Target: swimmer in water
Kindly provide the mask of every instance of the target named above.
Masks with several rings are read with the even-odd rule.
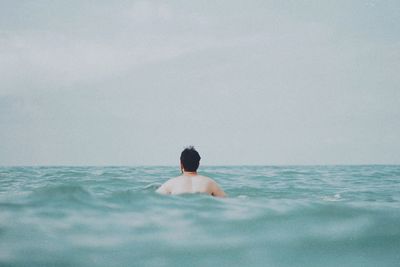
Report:
[[[192,146],[186,148],[182,151],[180,159],[180,163],[182,174],[183,175],[170,179],[155,191],[161,194],[170,194],[199,193],[205,193],[213,196],[220,197],[225,197],[226,195],[222,189],[218,185],[215,181],[208,177],[199,175],[197,172],[198,166],[199,168],[200,157],[199,153]]]

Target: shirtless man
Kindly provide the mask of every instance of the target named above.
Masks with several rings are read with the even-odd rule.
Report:
[[[181,152],[180,163],[181,167],[182,175],[175,178],[170,179],[155,191],[161,194],[171,194],[196,193],[205,193],[214,196],[221,197],[225,197],[226,195],[223,190],[221,190],[216,182],[210,178],[204,176],[198,175],[197,170],[199,166],[200,158],[201,160],[199,153],[192,147],[188,147]]]

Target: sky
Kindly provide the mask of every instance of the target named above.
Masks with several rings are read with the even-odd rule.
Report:
[[[400,164],[400,1],[321,1],[317,0],[285,1],[62,1],[26,1],[0,0],[0,165],[178,165],[180,153],[185,146],[194,145],[202,156],[202,165]]]

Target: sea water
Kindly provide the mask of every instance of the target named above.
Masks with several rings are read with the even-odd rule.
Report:
[[[228,198],[215,198],[205,195],[189,195],[169,196],[159,195],[154,192],[156,188],[169,178],[179,175],[179,167],[0,167],[0,266],[219,266],[400,266],[400,166],[239,166],[201,167],[200,173],[214,178],[228,194]]]

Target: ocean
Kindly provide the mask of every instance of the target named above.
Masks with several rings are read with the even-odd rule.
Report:
[[[201,166],[199,172],[216,180],[228,195],[227,199],[203,195],[164,196],[153,192],[166,180],[180,174],[178,166],[107,167],[0,167],[0,266],[105,266],[282,266],[400,266],[400,165],[364,165],[360,166]]]

